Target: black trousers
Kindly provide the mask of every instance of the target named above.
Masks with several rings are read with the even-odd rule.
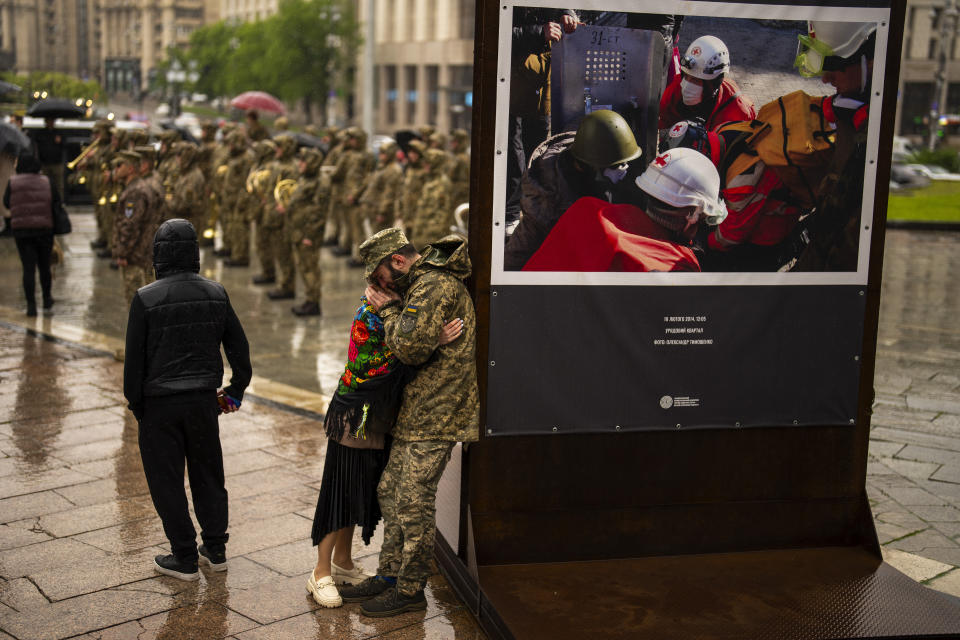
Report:
[[[182,560],[195,561],[198,557],[195,530],[189,514],[183,479],[185,461],[197,520],[200,524],[203,543],[212,551],[222,551],[227,541],[228,505],[224,479],[222,452],[219,438],[218,409],[215,391],[211,390],[145,398],[143,415],[139,427],[139,443],[144,471],[153,502],[162,522],[173,553]]]
[[[53,233],[47,235],[15,238],[15,242],[21,262],[23,274],[22,279],[24,292],[28,305],[35,304],[35,272],[39,271],[42,294],[45,301],[51,297],[51,272],[50,265],[53,242]]]

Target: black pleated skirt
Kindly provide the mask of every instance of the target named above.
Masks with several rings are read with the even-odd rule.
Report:
[[[389,437],[388,444],[382,449],[360,449],[348,447],[333,441],[328,441],[322,481],[312,528],[312,540],[315,547],[327,534],[355,524],[361,528],[361,536],[365,544],[369,544],[381,516],[377,493],[377,486],[389,456]]]

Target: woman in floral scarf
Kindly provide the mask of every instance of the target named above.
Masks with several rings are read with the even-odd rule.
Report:
[[[389,455],[388,434],[397,416],[402,388],[412,377],[414,369],[400,362],[384,343],[384,323],[364,296],[352,322],[347,363],[325,417],[324,427],[328,440],[323,476],[312,531],[313,544],[318,547],[318,562],[306,585],[317,603],[324,607],[338,607],[343,603],[335,584],[358,584],[371,575],[352,561],[352,542],[355,526],[361,526],[361,538],[368,545],[381,515],[376,492],[380,477]],[[462,320],[457,318],[445,325],[438,344],[446,344],[456,339],[462,330]]]

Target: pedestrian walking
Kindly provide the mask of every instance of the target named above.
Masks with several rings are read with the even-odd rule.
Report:
[[[472,272],[465,239],[451,235],[418,253],[400,229],[390,228],[375,234],[360,246],[369,285],[364,295],[383,320],[385,344],[402,363],[419,368],[403,390],[389,458],[378,486],[378,497],[384,517],[384,536],[377,575],[354,586],[346,585],[340,591],[343,602],[363,602],[361,612],[367,616],[384,617],[427,608],[423,590],[432,571],[431,562],[435,532],[436,494],[439,481],[455,443],[478,440],[479,404],[475,363],[476,318],[472,300],[462,280]],[[448,344],[441,344],[442,331],[451,317],[462,322],[462,334]]]
[[[155,568],[157,572],[188,581],[198,579],[198,558],[217,572],[227,569],[228,509],[217,413],[237,411],[252,374],[247,339],[222,285],[199,276],[199,245],[195,228],[186,220],[174,219],[164,222],[156,234],[153,247],[153,260],[157,281],[137,291],[130,307],[127,327],[123,390],[129,407],[139,422],[139,446],[148,487],[173,553],[155,556]],[[189,514],[183,482],[185,461],[196,515],[202,530],[199,550],[196,543],[196,533]],[[224,372],[220,351],[221,343],[232,370],[231,384],[219,390]]]
[[[40,174],[41,166],[39,161],[27,152],[18,158],[16,169],[17,173],[10,178],[3,197],[3,203],[11,212],[10,225],[22,266],[22,283],[27,305],[26,316],[37,316],[35,293],[36,273],[39,273],[44,310],[50,309],[54,303],[51,292],[52,279],[50,262],[54,239],[53,229],[55,208],[62,206],[59,192],[52,185],[48,176]]]

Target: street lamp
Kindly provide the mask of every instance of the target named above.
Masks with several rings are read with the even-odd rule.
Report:
[[[172,86],[173,92],[170,103],[171,109],[171,116],[175,118],[180,115],[180,87],[186,80],[187,74],[178,60],[174,59],[166,73],[166,79],[168,84]]]
[[[939,25],[937,49],[935,81],[933,96],[930,113],[928,148],[931,152],[935,149],[940,134],[941,116],[946,108],[947,91],[946,72],[947,62],[952,53],[957,32],[958,16],[960,16],[955,0],[947,0],[943,8],[936,8],[931,11],[935,29]]]

